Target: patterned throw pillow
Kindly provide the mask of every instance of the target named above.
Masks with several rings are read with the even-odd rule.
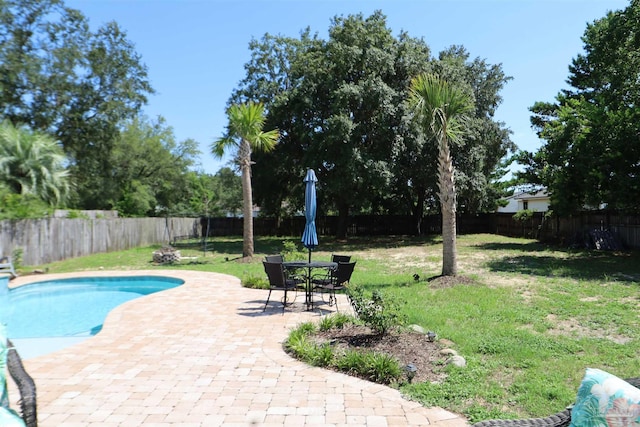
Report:
[[[0,407],[0,426],[5,427],[26,427],[24,421],[12,410]]]
[[[640,389],[634,387],[625,381],[613,375],[599,369],[587,368],[585,376],[582,381],[578,391],[576,402],[572,410],[570,427],[640,427]]]

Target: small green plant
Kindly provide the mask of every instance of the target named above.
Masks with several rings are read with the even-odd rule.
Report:
[[[22,266],[23,254],[23,249],[21,248],[17,248],[13,250],[12,255],[12,259],[11,259],[13,266],[15,270],[20,270]]]
[[[300,250],[295,242],[291,240],[286,240],[282,242],[283,246],[282,252],[284,259],[288,261],[304,259],[308,256],[304,251]]]
[[[320,320],[319,325],[319,330],[322,331],[327,331],[333,328],[333,322],[331,318],[331,316],[325,316]]]
[[[309,362],[312,360],[312,355],[314,347],[307,337],[316,330],[315,326],[312,323],[308,322],[300,325],[292,331],[287,339],[284,343],[285,350],[291,353],[296,357],[304,361]]]
[[[390,294],[385,294],[378,290],[374,290],[369,298],[364,292],[363,287],[357,286],[348,286],[347,293],[356,314],[358,318],[374,331],[382,336],[395,327],[404,324],[404,316],[401,314],[399,301]]]
[[[383,353],[368,351],[362,351],[350,349],[339,356],[336,356],[334,365],[338,370],[381,384],[390,384],[399,382],[403,375],[403,371],[398,360],[393,357]]]
[[[371,352],[365,354],[365,362],[361,367],[363,376],[376,383],[389,384],[399,381],[403,375],[403,371],[398,360],[393,357],[383,353]]]
[[[77,210],[69,210],[67,214],[67,218],[70,219],[90,219],[88,215],[84,212]]]
[[[251,274],[246,274],[242,277],[241,282],[242,286],[245,287],[255,289],[269,289],[269,285],[268,281],[264,277]]]
[[[364,355],[362,352],[350,349],[346,351],[343,355],[336,359],[336,367],[341,371],[347,373],[355,374],[359,372],[359,368],[364,365]]]
[[[354,323],[355,319],[354,317],[343,313],[336,313],[332,315],[325,316],[320,320],[319,325],[319,330],[324,331],[329,330],[333,328],[343,328],[347,324]]]
[[[334,354],[333,349],[330,345],[326,343],[318,346],[314,346],[311,352],[310,351],[311,363],[312,365],[320,367],[328,367],[332,365],[334,361]]]

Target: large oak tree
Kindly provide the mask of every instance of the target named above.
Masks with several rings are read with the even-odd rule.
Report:
[[[450,81],[454,76],[465,84],[470,84],[481,103],[476,109],[474,125],[465,136],[466,145],[454,148],[459,151],[461,205],[468,211],[490,210],[498,195],[492,192],[494,172],[502,157],[514,148],[507,129],[492,118],[500,100],[499,92],[507,80],[499,65],[491,65],[482,60],[468,60],[469,55],[461,48],[450,49],[442,58],[433,58],[425,41],[413,38],[403,32],[396,37],[387,26],[385,16],[378,11],[367,18],[359,14],[337,17],[332,20],[326,41],[306,30],[297,38],[267,35],[251,43],[251,60],[244,66],[248,74],[232,95],[230,102],[241,100],[258,100],[265,104],[267,111],[266,126],[279,128],[281,141],[273,152],[255,155],[260,161],[253,170],[256,200],[266,214],[289,215],[300,210],[304,204],[303,178],[307,167],[317,171],[319,214],[338,214],[340,219],[339,236],[346,235],[348,215],[366,213],[413,214],[419,231],[419,221],[426,208],[439,209],[437,194],[437,151],[419,126],[414,123],[404,101],[407,97],[411,78],[420,73],[438,69]]]

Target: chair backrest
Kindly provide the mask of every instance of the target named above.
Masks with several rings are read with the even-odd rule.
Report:
[[[284,260],[283,255],[279,254],[275,255],[269,255],[265,256],[265,261],[268,262],[280,263],[284,262]]]
[[[337,268],[334,273],[335,280],[338,285],[349,282],[355,267],[356,262],[351,262],[353,263],[347,262],[348,263],[339,262]]]
[[[271,262],[263,261],[263,264],[265,272],[266,273],[271,287],[285,287],[286,285],[284,270],[282,263],[275,262]]]
[[[347,263],[350,262],[351,258],[351,256],[346,255],[342,255],[332,254],[331,262],[343,263]]]

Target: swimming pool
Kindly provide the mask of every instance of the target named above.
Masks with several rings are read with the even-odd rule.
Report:
[[[185,282],[180,279],[161,276],[123,276],[119,277],[92,277],[72,278],[44,281],[21,286],[0,292],[0,320],[7,325],[7,334],[20,350],[19,342],[30,343],[26,340],[46,338],[51,341],[72,342],[97,334],[101,329],[105,318],[112,309],[126,302],[149,294],[179,286]],[[43,345],[44,341],[37,342]]]

